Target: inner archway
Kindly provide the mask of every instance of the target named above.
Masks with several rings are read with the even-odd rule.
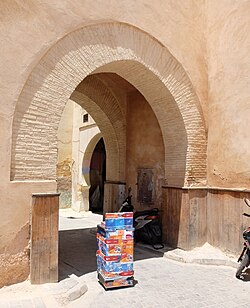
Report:
[[[104,193],[104,183],[106,179],[106,153],[105,146],[103,138],[101,138],[96,145],[91,158],[90,165],[89,176],[90,180],[89,199],[89,209],[93,212],[98,212],[102,213],[103,211]]]

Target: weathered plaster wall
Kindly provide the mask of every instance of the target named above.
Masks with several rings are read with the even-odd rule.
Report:
[[[207,2],[207,41],[209,96],[208,141],[208,182],[210,186],[247,188],[250,189],[250,169],[249,165],[250,157],[250,143],[249,130],[250,108],[250,37],[249,33],[250,25],[250,1],[226,1],[228,0],[218,1],[212,0]]]
[[[72,143],[73,123],[73,119],[74,105],[75,103],[70,100],[69,100],[65,107],[65,108],[62,115],[61,120],[59,124],[57,136],[58,138],[58,161],[59,163],[64,161],[65,159],[73,157],[72,156]]]
[[[57,175],[58,191],[60,194],[59,200],[59,204],[60,208],[64,208],[71,207],[72,201],[72,195],[71,191],[72,183],[72,167],[73,163],[72,156],[72,147],[73,125],[73,121],[74,103],[70,99],[65,107],[59,124],[57,136],[58,140],[58,152],[57,171]]]
[[[75,194],[76,199],[73,200],[73,204],[72,206],[74,210],[79,211],[83,210],[88,211],[89,209],[89,190],[90,186],[89,175],[90,165],[91,159],[95,146],[101,137],[102,136],[98,127],[96,124],[92,123],[93,120],[90,117],[90,123],[80,128],[79,136],[79,140],[78,165],[75,170],[75,175],[72,188],[73,191],[76,190],[76,196]]]
[[[83,123],[83,115],[87,113],[82,107],[75,103],[74,102],[73,119],[73,126],[72,149],[72,159],[73,163],[72,168],[72,188],[71,186],[72,194],[72,208],[76,211],[89,210],[89,188],[88,184],[84,180],[83,172],[90,172],[83,169],[83,158],[87,147],[91,141],[95,136],[101,134],[99,129],[90,115],[88,115],[88,122]],[[88,163],[88,168],[90,164],[90,161],[84,163]]]
[[[32,193],[49,192],[56,192],[56,184],[52,181],[42,181],[37,183],[33,182],[27,183],[16,182],[8,183],[2,181],[0,188],[1,212],[0,239],[0,287],[4,285],[25,280],[29,274],[29,225],[30,221],[31,199]]]
[[[19,282],[24,280],[28,277],[29,273],[29,222],[27,222],[19,231],[14,238],[11,243],[4,248],[4,253],[0,253],[0,288],[5,285],[9,282]]]
[[[57,175],[57,189],[60,194],[59,201],[60,208],[66,208],[71,207],[76,211],[89,210],[89,185],[85,181],[83,175],[83,157],[88,155],[85,151],[92,139],[97,135],[100,137],[100,131],[96,124],[90,115],[88,115],[88,120],[85,124],[83,121],[83,115],[87,113],[82,107],[71,100],[69,100],[64,109],[61,120],[59,124],[57,136],[58,138],[58,152]],[[88,164],[88,170],[84,172],[89,172],[89,167],[92,151],[89,155],[89,160],[85,159],[84,164]]]
[[[127,121],[127,153],[126,184],[132,188],[133,204],[136,210],[141,210],[150,207],[162,207],[162,186],[164,182],[165,175],[164,174],[164,147],[162,135],[157,119],[150,106],[143,96],[138,91],[133,93],[129,94],[128,98]],[[148,168],[153,170],[154,177],[153,181],[155,193],[154,202],[153,204],[141,204],[137,202],[137,173],[139,168]]]

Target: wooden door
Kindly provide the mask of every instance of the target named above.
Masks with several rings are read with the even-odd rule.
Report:
[[[39,284],[58,281],[58,231],[59,209],[59,196],[58,192],[53,194],[32,194],[31,227],[31,244],[30,267],[30,279],[32,284]]]

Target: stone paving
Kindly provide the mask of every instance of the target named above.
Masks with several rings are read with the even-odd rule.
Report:
[[[235,260],[226,256],[220,251],[207,244],[190,252],[184,252],[180,250],[171,250],[167,248],[155,252],[150,246],[135,244],[135,261],[134,266],[137,283],[134,287],[123,288],[105,291],[103,287],[97,281],[95,254],[95,226],[101,220],[101,216],[89,213],[79,214],[65,210],[60,213],[60,269],[60,282],[56,284],[47,284],[40,286],[31,286],[29,281],[0,289],[0,308],[57,308],[62,307],[73,308],[94,307],[98,308],[153,307],[229,307],[250,307],[250,281],[243,281],[235,279]],[[221,266],[192,264],[193,262],[212,264],[226,264],[231,266]]]
[[[1,301],[0,303],[0,307],[3,308],[20,308],[18,307],[27,308],[34,308],[32,307],[41,308],[46,308],[46,306],[44,302],[41,298],[37,297],[32,298],[34,299],[24,299],[8,301]]]
[[[223,266],[202,265],[186,264],[168,260],[164,257],[135,261],[135,279],[139,281],[134,287],[105,291],[101,285],[97,282],[96,273],[90,273],[84,276],[88,287],[88,292],[81,298],[69,304],[70,308],[91,307],[99,307],[104,308],[121,307],[119,308],[132,307],[138,308],[147,307],[187,307],[191,308],[200,307],[250,307],[250,283],[245,282],[235,279],[235,269]]]

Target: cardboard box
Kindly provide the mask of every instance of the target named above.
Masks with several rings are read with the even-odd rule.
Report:
[[[97,237],[98,248],[103,254],[108,256],[111,255],[116,255],[121,253],[122,251],[122,240],[115,239],[105,240],[104,238],[100,237],[98,239]]]
[[[126,254],[113,256],[105,256],[101,251],[97,251],[97,269],[98,271],[102,271],[103,273],[112,272],[116,273],[125,272],[129,272],[133,271],[133,259]]]
[[[107,229],[101,225],[98,225],[97,232],[100,235],[104,238],[107,239],[118,239],[122,240],[133,239],[133,236],[134,228],[130,228],[121,230],[111,229]]]
[[[98,278],[100,282],[104,287],[106,289],[116,288],[130,286],[134,286],[134,277],[132,276],[126,277],[128,276],[113,278],[107,279],[103,277],[101,273],[98,273]]]
[[[100,250],[103,254],[107,256],[114,255],[122,254],[127,253],[125,254],[133,255],[133,243],[134,245],[133,239],[129,239],[125,240],[119,238],[115,239],[106,239],[101,235],[97,233],[97,242],[98,250]]]
[[[120,230],[129,228],[129,229],[133,228],[133,212],[126,212],[122,213],[118,212],[119,213],[106,213],[105,216],[105,228],[108,230]]]
[[[97,258],[97,268],[99,281],[106,289],[119,287],[130,286],[134,286],[133,269],[133,244],[134,246],[133,234],[134,230],[133,225],[133,212],[119,213],[105,213],[105,221],[98,225],[97,232],[97,244],[98,248],[96,256]]]

